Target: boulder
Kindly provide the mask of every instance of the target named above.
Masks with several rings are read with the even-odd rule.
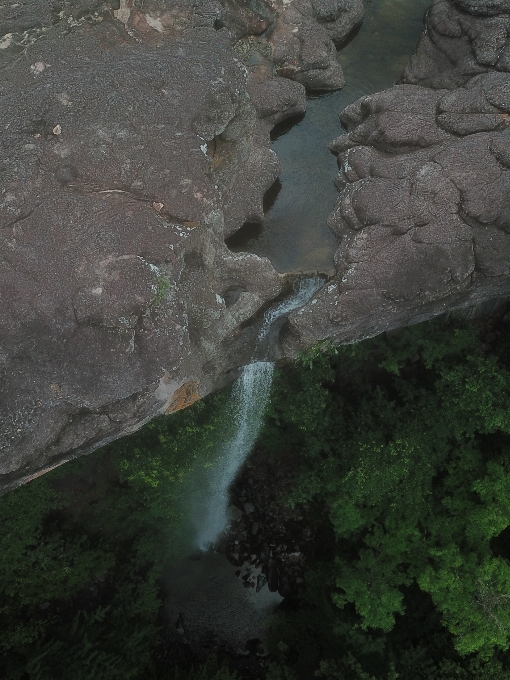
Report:
[[[426,20],[427,30],[423,32],[416,51],[409,61],[402,77],[402,82],[417,84],[435,89],[445,87],[452,89],[463,84],[474,75],[494,70],[506,72],[510,69],[510,43],[508,36],[510,25],[510,3],[505,0],[436,0],[428,11]]]
[[[278,74],[302,83],[308,90],[334,90],[343,87],[344,81],[342,70],[336,58],[336,48],[361,24],[363,17],[363,0],[280,0],[274,30],[270,39],[274,61]]]
[[[268,59],[275,66],[277,74],[297,81],[310,90],[334,90],[343,86],[344,82],[341,68],[336,59],[336,45],[340,45],[361,23],[363,18],[363,0],[225,0],[221,3],[216,0],[146,0],[142,3],[131,0],[121,0],[116,15],[118,19],[123,21],[129,34],[140,40],[157,44],[194,27],[227,28],[235,44],[235,49],[241,54],[253,52]]]

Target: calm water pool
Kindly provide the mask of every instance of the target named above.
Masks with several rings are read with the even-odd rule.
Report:
[[[309,98],[306,116],[290,127],[288,120],[276,133],[273,148],[282,161],[283,171],[278,181],[266,195],[266,215],[262,225],[247,224],[226,242],[233,251],[249,251],[270,258],[277,271],[308,270],[332,271],[337,239],[326,225],[326,219],[333,210],[337,195],[333,181],[337,172],[336,159],[328,150],[329,142],[343,132],[337,115],[347,106],[365,94],[371,94],[391,86],[399,77],[409,57],[413,53],[423,26],[423,15],[431,0],[367,0],[365,20],[359,32],[337,56],[345,73],[346,85],[343,90]]]

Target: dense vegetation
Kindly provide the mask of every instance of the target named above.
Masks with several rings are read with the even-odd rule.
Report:
[[[301,678],[318,669],[318,677],[372,679],[459,678],[500,679],[510,677],[503,652],[510,646],[510,575],[508,533],[510,522],[510,382],[503,342],[498,354],[486,355],[472,328],[434,322],[410,328],[396,335],[381,337],[350,347],[319,346],[302,356],[299,365],[285,368],[276,384],[272,410],[263,436],[263,446],[283,452],[289,447],[300,452],[302,464],[290,502],[319,502],[330,520],[331,538],[309,573],[306,602],[279,618],[276,650]]]
[[[221,407],[226,395],[220,394],[172,417],[159,417],[137,433],[86,457],[76,460],[0,498],[0,677],[5,680],[117,680],[161,677],[155,664],[161,620],[162,594],[159,580],[164,559],[183,548],[189,528],[185,521],[186,477],[196,463],[207,464],[213,455],[218,431],[224,427]]]
[[[510,363],[504,336],[489,354],[472,327],[435,321],[344,348],[321,344],[279,370],[260,446],[276,458],[291,454],[299,464],[289,503],[306,505],[326,526],[309,567],[305,598],[285,604],[273,619],[267,680],[305,680],[317,677],[332,680],[503,680],[509,678],[510,610]],[[213,661],[190,670],[162,668],[158,661],[163,621],[160,576],[163,559],[183,548],[186,526],[186,478],[195,464],[211,462],[219,434],[225,427],[222,407],[223,394],[168,418],[157,419],[139,432],[92,455],[68,464],[0,499],[0,677],[10,680],[99,680],[160,678],[164,680],[233,680],[235,673]]]

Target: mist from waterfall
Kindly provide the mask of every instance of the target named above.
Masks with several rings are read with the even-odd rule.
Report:
[[[196,542],[197,547],[204,551],[213,544],[228,524],[228,504],[229,488],[240,468],[253,448],[261,428],[270,393],[275,363],[264,361],[255,361],[244,367],[240,376],[232,388],[231,396],[225,408],[224,417],[229,420],[227,429],[234,432],[220,445],[216,464],[204,471],[203,490],[193,509],[193,522],[197,531]],[[323,283],[323,279],[315,277],[300,280],[295,293],[267,310],[258,336],[258,346],[263,345],[273,324],[276,320],[307,303]]]

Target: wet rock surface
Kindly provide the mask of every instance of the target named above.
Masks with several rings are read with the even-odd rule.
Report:
[[[361,22],[363,17],[363,3],[359,0],[283,0],[278,12],[278,18],[271,39],[273,58],[279,74],[296,80],[312,90],[333,90],[343,86],[344,80],[340,65],[336,62],[336,49]]]
[[[279,161],[269,147],[269,131],[277,122],[303,112],[306,106],[304,85],[331,88],[341,85],[332,43],[361,20],[360,2],[299,6],[291,20],[289,3],[145,0],[64,0],[54,3],[25,0],[0,8],[0,123],[2,148],[0,202],[0,421],[0,487],[5,490],[136,428],[158,413],[174,411],[232,380],[251,354],[264,307],[285,289],[285,281],[265,258],[229,252],[223,240],[246,222],[263,219],[262,197],[281,171]],[[298,39],[299,50],[274,47],[280,26],[286,25],[293,36],[316,31],[318,36]],[[294,70],[279,74],[291,63]]]
[[[509,3],[436,1],[427,14],[427,24],[416,52],[405,71],[400,84],[382,92],[359,99],[340,115],[347,133],[334,141],[330,148],[338,156],[339,174],[336,181],[341,195],[328,223],[341,240],[335,259],[337,273],[308,306],[292,315],[286,351],[321,338],[332,337],[339,342],[348,342],[430,318],[454,308],[475,305],[492,298],[505,297],[510,293],[510,225],[507,201],[510,190],[510,72],[506,55],[510,45],[507,35]]]
[[[363,20],[363,0],[242,0],[180,0],[174,3],[167,0],[121,0],[116,16],[124,23],[127,31],[135,38],[157,44],[192,27],[226,28],[238,53],[252,66],[259,66],[259,71],[266,69],[273,70],[275,75],[281,75],[303,84],[310,90],[333,90],[343,86],[342,70],[336,59],[336,46],[341,45]]]

